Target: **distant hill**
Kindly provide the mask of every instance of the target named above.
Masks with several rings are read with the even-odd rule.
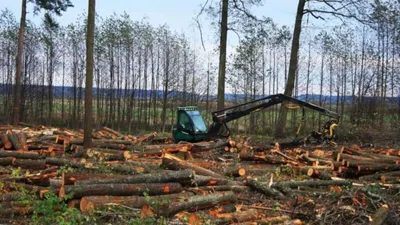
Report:
[[[134,92],[136,98],[139,96],[145,96],[149,97],[155,94],[159,98],[163,97],[163,90],[150,90],[134,89],[136,90],[129,89],[127,94],[131,95]],[[99,88],[93,87],[93,95],[96,96],[99,92],[107,95],[112,94],[117,95],[118,89],[112,89]],[[236,94],[227,93],[224,98],[228,101],[233,101],[235,100],[242,101],[246,98],[244,94]],[[8,90],[11,91],[12,89],[10,84],[0,84],[0,95],[6,95]],[[67,99],[73,97],[73,87],[69,86],[64,86],[64,94]],[[53,86],[53,91],[54,97],[62,97],[62,86]],[[322,102],[331,102],[335,103],[337,100],[337,96],[332,96],[322,95]],[[319,102],[320,95],[316,94],[311,94],[313,95],[308,95],[308,102]],[[172,97],[182,96],[184,92],[178,91],[172,91],[168,93],[168,97]],[[47,92],[47,86],[44,87],[35,85],[27,86],[23,88],[30,88],[38,90],[42,88]],[[392,101],[398,104],[400,100],[400,97],[387,97],[386,100],[388,102]],[[304,101],[306,100],[306,94],[302,94],[297,97],[297,99]],[[350,103],[353,97],[349,96],[345,96],[344,98],[346,103]],[[213,101],[218,99],[216,95],[208,96]],[[200,98],[205,99],[206,97],[205,95],[201,96],[195,94],[196,98]],[[368,101],[372,101],[374,97],[364,97]],[[120,92],[122,96],[125,96],[125,90],[121,90]],[[256,99],[262,98],[262,95],[257,95]],[[84,88],[82,88],[82,94],[84,97]],[[192,94],[187,93],[188,98]],[[340,102],[343,96],[339,96]]]

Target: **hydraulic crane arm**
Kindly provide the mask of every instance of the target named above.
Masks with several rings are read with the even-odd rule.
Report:
[[[272,106],[278,104],[282,103],[286,101],[294,103],[302,107],[311,108],[309,109],[315,110],[329,117],[339,120],[340,116],[335,112],[328,110],[316,105],[293,98],[282,94],[275,94],[259,99],[231,107],[216,111],[212,113],[213,123],[208,132],[211,137],[219,136],[221,127],[225,127],[228,131],[228,137],[229,135],[229,130],[225,123],[235,120],[252,113]]]

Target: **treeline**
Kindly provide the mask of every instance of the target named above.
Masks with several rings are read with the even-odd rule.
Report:
[[[216,109],[217,69],[217,51],[208,61],[202,49],[198,49],[185,35],[171,31],[167,26],[154,27],[145,20],[133,22],[127,14],[117,15],[106,18],[96,17],[94,58],[95,62],[94,75],[93,118],[95,127],[108,126],[133,132],[145,129],[169,132],[174,124],[176,107],[184,105],[199,105],[205,116],[210,116],[210,112]],[[294,97],[305,96],[302,100],[310,101],[341,114],[342,124],[385,131],[398,131],[400,123],[400,75],[399,71],[400,23],[400,3],[391,1],[374,1],[358,21],[342,18],[344,24],[317,30],[307,20],[303,22],[303,31],[294,92]],[[73,24],[55,27],[44,23],[37,25],[28,21],[25,36],[23,62],[21,104],[21,121],[79,128],[83,128],[85,65],[85,34],[86,20],[81,17]],[[227,100],[226,107],[263,96],[283,92],[287,81],[292,37],[291,28],[275,24],[270,18],[258,23],[245,18],[234,23],[242,23],[239,44],[233,53],[228,56],[226,81],[227,91],[234,99]],[[0,17],[0,84],[13,84],[14,80],[18,30],[17,20],[9,10],[2,10]],[[279,117],[279,107],[273,107],[265,111],[233,122],[233,129],[247,132],[268,134],[272,136]],[[5,89],[0,97],[0,120],[8,121],[12,114],[13,103],[11,85],[2,85]],[[307,112],[305,130],[318,129],[326,119],[315,112]],[[288,118],[287,128],[294,132],[302,115],[301,110],[292,110]]]
[[[98,126],[105,125],[130,131],[144,129],[169,130],[175,119],[174,111],[177,106],[186,105],[196,105],[211,94],[210,88],[214,87],[213,79],[193,46],[185,35],[173,32],[167,26],[153,27],[146,20],[132,21],[127,14],[115,15],[108,18],[97,18],[95,34],[95,51],[94,86],[99,90],[93,94],[94,124]],[[79,128],[83,127],[85,64],[85,19],[78,19],[76,23],[65,26],[50,26],[45,23],[38,25],[28,22],[25,36],[23,61],[21,105],[21,121]],[[13,83],[15,66],[14,60],[16,56],[18,25],[16,18],[9,10],[2,10],[0,17],[0,34],[1,62],[0,83],[7,84]],[[4,85],[5,89],[0,99],[0,111],[3,118],[10,118],[12,111],[12,86]],[[54,95],[54,85],[61,86],[61,94]],[[144,90],[161,90],[159,92]]]

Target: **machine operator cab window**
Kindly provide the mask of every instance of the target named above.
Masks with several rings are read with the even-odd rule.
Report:
[[[205,123],[199,111],[197,110],[191,110],[188,108],[183,109],[185,110],[178,110],[178,126],[183,130],[190,133],[202,133],[207,131],[207,128]]]

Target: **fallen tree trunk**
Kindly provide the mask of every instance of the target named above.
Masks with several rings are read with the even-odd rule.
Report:
[[[357,168],[359,172],[374,172],[387,171],[396,170],[400,170],[400,164],[382,164],[370,163],[372,164],[368,164],[358,165]]]
[[[13,157],[21,159],[38,159],[43,158],[37,152],[23,151],[25,152],[11,151],[0,151],[0,158],[9,157]]]
[[[317,181],[313,180],[310,180],[306,181],[293,181],[281,182],[275,183],[271,185],[271,188],[280,188],[278,189],[285,187],[291,188],[306,187],[312,187],[329,186],[333,185],[338,186],[348,186],[352,185],[352,182],[349,180],[321,180]]]
[[[190,211],[195,211],[201,209],[209,208],[214,206],[219,205],[231,204],[236,202],[236,195],[232,192],[228,192],[216,193],[199,196],[195,196],[189,197],[181,201],[177,201],[169,202],[166,207],[162,208],[158,214],[167,217],[171,217],[177,213],[185,210]]]
[[[16,167],[20,167],[24,169],[34,169],[39,170],[47,168],[46,165],[46,160],[42,159],[33,160],[29,159],[14,159],[12,163],[12,166]]]
[[[237,185],[222,185],[220,186],[206,186],[191,188],[189,188],[189,190],[201,193],[205,193],[219,191],[232,191],[238,193],[251,190],[249,186]]]
[[[327,172],[323,170],[313,169],[314,168],[309,168],[307,171],[307,175],[312,178],[317,178],[323,180],[332,180],[332,174]]]
[[[132,208],[137,208],[139,209],[143,207],[143,205],[150,205],[156,207],[161,204],[165,204],[165,201],[169,202],[168,201],[176,199],[182,199],[195,195],[190,192],[183,192],[185,193],[180,193],[165,195],[160,195],[148,197],[138,196],[91,196],[83,197],[80,202],[80,208],[81,212],[85,213],[89,213],[94,210],[100,210],[105,209],[109,207],[116,206],[126,206]]]
[[[381,179],[382,176],[396,176],[400,177],[400,171],[394,171],[390,172],[382,172],[370,175],[361,176],[360,175],[359,180],[364,181],[372,181],[376,180]]]
[[[287,161],[284,157],[276,155],[272,156],[273,155],[256,155],[246,152],[247,153],[243,152],[239,154],[239,156],[240,160],[245,161],[254,161],[267,163],[274,164],[286,164],[287,162]]]
[[[200,175],[209,176],[217,178],[223,178],[225,177],[221,175],[212,171],[196,165],[187,161],[182,160],[177,157],[167,153],[163,156],[162,165],[164,165],[168,168],[176,170],[183,169],[192,169],[196,174]]]
[[[285,197],[282,193],[274,188],[271,188],[268,184],[256,181],[255,179],[249,179],[248,181],[247,179],[247,184],[251,187],[264,194],[269,197],[271,197],[279,199],[284,199]]]
[[[146,184],[105,184],[83,185],[66,185],[61,187],[59,193],[59,197],[62,198],[66,195],[71,194],[75,198],[80,198],[85,196],[106,195],[118,196],[139,195],[143,195],[146,193],[149,195],[159,195],[173,193],[177,193],[183,191],[182,186],[178,183],[165,183],[161,184],[155,183],[150,183]]]
[[[77,185],[106,184],[114,184],[123,183],[127,184],[142,183],[159,183],[176,182],[180,182],[187,181],[194,177],[193,171],[189,169],[177,171],[171,171],[165,170],[161,171],[157,171],[157,173],[147,174],[142,174],[131,176],[123,176],[118,178],[114,178],[96,179],[98,178],[82,180],[77,180],[75,184]]]
[[[227,180],[229,179],[221,178],[217,178],[208,176],[198,175],[194,175],[193,179],[192,179],[189,181],[185,182],[185,184],[189,184],[191,186],[215,186],[231,184],[234,182]]]
[[[57,158],[47,157],[46,160],[46,164],[58,166],[69,166],[75,168],[84,168],[85,166],[85,164],[77,161],[73,159],[61,158]]]
[[[13,160],[16,158],[12,157],[8,157],[4,158],[0,158],[0,166],[11,166],[13,162]]]

